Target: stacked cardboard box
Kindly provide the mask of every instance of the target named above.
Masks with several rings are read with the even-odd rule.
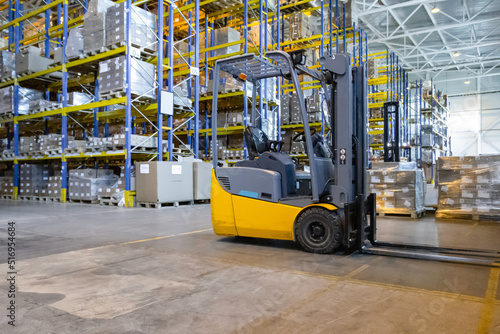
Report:
[[[53,59],[46,58],[41,56],[41,51],[38,47],[30,46],[21,52],[16,58],[16,69],[17,75],[29,74],[45,70],[47,69],[49,65],[53,63]]]
[[[125,167],[120,165],[120,177],[116,183],[110,186],[98,188],[98,199],[103,200],[113,199],[117,202],[122,198],[125,190],[126,181],[125,178]],[[131,165],[131,177],[130,190],[135,192],[136,188],[136,176],[135,165]]]
[[[38,143],[37,136],[27,136],[25,137],[20,137],[19,142],[19,154],[28,154],[34,151],[39,151],[40,149],[40,144]]]
[[[376,60],[372,58],[371,58],[369,59],[368,60],[368,75],[370,79],[374,78],[378,78],[379,74],[378,71],[378,66]]]
[[[297,12],[292,14],[289,18],[290,22],[290,40],[297,40],[311,37],[311,22],[309,16],[308,16],[301,12]]]
[[[294,94],[290,95],[290,103],[289,101],[290,107],[290,124],[298,124],[302,122],[302,119],[300,109],[300,103],[297,94]]]
[[[217,29],[215,31],[215,39],[214,46],[221,45],[233,42],[240,41],[240,32],[232,28],[228,27]],[[240,50],[240,44],[236,44],[238,45],[234,45],[217,49],[215,50],[214,55],[217,56],[225,55],[241,51]],[[203,46],[200,48],[204,48]]]
[[[14,54],[8,51],[0,51],[0,79],[13,77],[14,73],[15,60],[14,55]]]
[[[113,148],[113,137],[87,137],[86,148],[87,150],[92,151],[105,151]]]
[[[281,125],[288,125],[290,122],[290,96],[289,94],[285,94],[281,96],[281,110],[280,121]]]
[[[47,185],[49,182],[49,177],[54,174],[53,170],[49,164],[30,164],[24,163],[19,165],[19,196],[36,196],[45,197],[47,192]]]
[[[69,171],[69,199],[72,200],[95,201],[98,199],[98,189],[100,188],[113,186],[118,180],[118,176],[113,173],[113,170],[107,169],[77,169]]]
[[[322,122],[322,115],[320,105],[321,107],[321,97],[318,93],[310,96],[309,95],[306,99],[307,110],[309,121],[310,123],[321,122]]]
[[[437,164],[437,181],[439,189],[438,198],[438,207],[437,214],[442,217],[464,215],[491,216],[500,219],[500,155],[482,155],[480,156],[448,157],[439,157]]]
[[[60,175],[49,176],[49,178],[47,186],[46,195],[47,197],[56,198],[60,198],[61,194],[62,182],[62,177],[59,172],[58,174]]]
[[[14,196],[14,177],[15,176],[12,175],[8,176],[2,176],[0,179],[0,186],[1,184],[0,191],[0,195],[5,196]]]
[[[232,111],[234,112],[227,113],[227,123],[225,123],[229,126],[240,126],[244,124],[244,116],[243,111]]]
[[[18,110],[20,115],[28,114],[29,110],[29,105],[30,101],[33,101],[43,99],[43,93],[39,91],[22,87],[19,87],[19,101]],[[14,99],[13,97],[14,87],[11,86],[0,89],[0,114],[14,113]]]
[[[123,93],[127,90],[126,72],[125,68],[126,62],[126,57],[123,56],[118,57],[106,60],[99,63],[99,96],[102,98],[106,97],[111,93]],[[131,58],[131,81],[130,86],[132,94],[145,98],[156,99],[155,88],[156,66],[152,64],[139,60],[135,58]]]
[[[377,196],[377,210],[384,213],[409,214],[420,213],[424,211],[424,201],[425,191],[423,179],[423,171],[417,168],[415,163],[397,163],[373,162],[372,169],[368,171],[367,179],[368,193],[375,193]]]
[[[156,19],[154,14],[136,6],[135,6],[131,12],[131,45],[136,48],[141,49],[147,48],[147,49],[156,51],[156,36],[155,38],[156,27],[155,23]],[[106,13],[106,45],[112,45],[122,43],[126,41],[125,16],[125,4],[127,3],[123,2],[109,8]]]
[[[109,0],[90,0],[87,13],[84,15],[83,34],[83,52],[88,53],[98,51],[107,46],[106,39],[106,13],[109,7],[115,6],[115,3]]]
[[[248,35],[249,37],[248,42],[256,47],[259,47],[261,39],[260,34],[260,30],[261,24],[255,24],[250,27],[249,28]],[[262,43],[266,37],[266,30],[267,32],[267,44],[269,45],[273,43],[272,34],[272,28],[270,24],[267,24],[267,29],[264,30],[262,34],[263,38],[262,39]]]
[[[157,148],[157,138],[155,137],[143,135],[137,135],[131,134],[131,148],[137,147],[144,148]],[[125,134],[115,134],[113,137],[113,146],[116,148],[124,148],[126,144],[125,141],[126,141]]]

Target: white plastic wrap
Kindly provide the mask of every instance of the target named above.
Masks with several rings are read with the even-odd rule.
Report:
[[[0,78],[9,78],[14,76],[14,67],[15,65],[14,54],[8,51],[0,51]]]
[[[18,107],[19,114],[28,114],[30,107],[30,102],[33,101],[39,100],[43,98],[43,93],[35,90],[22,87],[19,87],[19,109]],[[13,95],[14,87],[10,86],[9,87],[1,88],[0,91],[0,114],[14,113],[14,102]]]
[[[423,179],[423,171],[416,168],[415,162],[405,163],[381,163],[373,163],[373,168],[367,171],[367,193],[375,193],[377,197],[377,210],[386,213],[404,214],[419,213],[424,210],[424,205],[425,185]]]
[[[75,170],[70,170],[68,186],[69,198],[73,200],[79,200],[92,201],[98,199],[98,189],[104,187],[112,187],[118,180],[118,176],[114,174],[112,170],[104,169],[79,169]]]
[[[438,196],[438,215],[445,217],[449,216],[452,217],[464,215],[472,215],[489,216],[495,219],[500,219],[500,155],[483,155],[479,156],[449,157],[442,157],[438,159],[437,170]]]

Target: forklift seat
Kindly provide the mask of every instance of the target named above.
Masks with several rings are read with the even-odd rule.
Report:
[[[280,143],[275,141],[270,141],[263,131],[253,126],[247,126],[244,134],[246,143],[249,153],[250,160],[246,160],[240,161],[235,164],[235,167],[243,167],[256,168],[279,172],[281,174],[282,192],[282,197],[287,197],[296,193],[296,182],[295,165],[292,159],[286,154],[279,151],[281,147]],[[270,151],[274,149],[274,153]]]

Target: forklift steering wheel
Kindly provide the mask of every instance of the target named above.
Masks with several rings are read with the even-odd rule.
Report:
[[[297,142],[305,142],[305,131],[301,131],[292,138],[292,141]],[[316,128],[310,128],[311,132],[311,136],[315,134],[317,132]]]

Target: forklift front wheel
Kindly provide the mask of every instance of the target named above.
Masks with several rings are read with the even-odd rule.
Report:
[[[331,253],[341,246],[341,223],[339,218],[336,213],[327,210],[319,207],[314,207],[306,210],[300,214],[295,226],[295,233],[296,239],[305,251],[323,254]]]

